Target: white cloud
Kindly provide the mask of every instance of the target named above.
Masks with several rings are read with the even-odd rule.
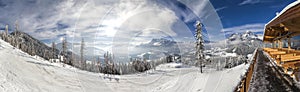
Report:
[[[229,28],[226,28],[222,30],[225,34],[240,33],[248,31],[255,32],[263,32],[264,30],[264,28],[265,24],[263,23],[256,23],[252,24],[248,24],[240,26],[233,27]]]
[[[204,25],[207,30],[207,33],[209,40],[214,41],[225,39],[225,37],[223,33],[221,31],[223,28],[220,18],[217,13],[217,11],[210,2],[209,0],[179,0],[194,12],[193,13],[197,15],[200,19],[200,20]],[[192,20],[191,18],[187,20]]]
[[[259,3],[261,1],[259,0],[245,0],[242,2],[238,4],[240,5],[253,4]]]
[[[224,6],[225,7],[216,8],[216,10],[217,12],[221,10],[228,8]]]
[[[243,5],[253,4],[262,3],[268,3],[276,1],[277,0],[272,1],[274,0],[245,0],[243,1],[237,5],[241,5],[239,6]]]
[[[119,42],[118,46],[127,39],[132,39],[130,46],[131,45],[149,41],[149,39],[161,36],[184,37],[193,37],[193,35],[183,22],[192,21],[193,18],[189,19],[191,15],[182,12],[186,20],[180,21],[174,12],[168,8],[159,5],[149,0],[139,0],[135,1],[129,0],[57,0],[39,0],[28,2],[28,0],[9,0],[2,2],[8,5],[0,8],[0,12],[5,12],[0,17],[0,23],[9,24],[11,28],[17,19],[19,22],[21,31],[25,32],[40,40],[48,40],[59,41],[60,37],[65,35],[73,41],[79,41],[85,37],[87,45],[94,45],[107,50],[112,47],[111,45]],[[206,0],[195,1],[191,0],[189,2],[183,3],[193,10],[195,14],[202,18],[207,17],[211,12],[205,12],[210,1]],[[141,39],[133,39],[131,35],[137,36]],[[157,30],[148,30],[150,29],[159,29]],[[62,25],[62,28],[58,27]],[[175,30],[171,28],[175,28]],[[180,1],[185,2],[187,1]]]

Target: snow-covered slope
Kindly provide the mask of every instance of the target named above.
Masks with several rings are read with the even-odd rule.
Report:
[[[0,92],[100,92],[139,92],[143,91],[150,92],[169,92],[193,92],[197,91],[204,92],[221,91],[225,92],[232,91],[237,84],[240,79],[240,77],[245,71],[248,66],[243,64],[234,68],[218,71],[213,70],[204,68],[205,73],[200,74],[198,68],[194,67],[177,68],[171,67],[163,67],[171,65],[166,65],[158,66],[154,72],[154,70],[150,70],[145,73],[127,75],[108,77],[105,78],[103,74],[86,72],[73,68],[69,66],[58,63],[49,63],[48,61],[44,61],[43,59],[31,56],[17,49],[15,49],[10,45],[2,40],[0,40]],[[170,64],[174,65],[178,66],[178,64]]]

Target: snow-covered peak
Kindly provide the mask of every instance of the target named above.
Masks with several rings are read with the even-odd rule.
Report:
[[[240,40],[241,39],[241,35],[239,33],[235,33],[231,35],[228,39],[228,40],[232,41],[236,40]]]
[[[259,39],[257,35],[254,33],[248,30],[249,31],[247,31],[244,33],[233,33],[232,35],[228,37],[228,41],[232,41],[230,42],[235,41],[243,41],[248,40]]]
[[[148,43],[139,45],[145,47],[159,46],[168,47],[172,46],[176,44],[176,42],[171,39],[163,38],[159,38],[157,39],[153,39]]]
[[[250,39],[254,39],[258,38],[258,36],[252,32],[250,31],[246,31],[243,35],[242,33],[242,38],[243,40]]]

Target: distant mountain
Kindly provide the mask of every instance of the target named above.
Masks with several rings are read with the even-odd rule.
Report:
[[[95,57],[104,56],[102,55],[106,52],[104,50],[93,47],[85,47],[84,50],[84,58],[91,61],[95,59],[97,58]],[[72,52],[78,56],[80,56],[80,45],[79,43],[75,43],[73,44],[68,42],[67,45],[68,51]],[[62,49],[62,43],[58,43],[57,45],[56,43],[56,48],[61,51]]]
[[[177,42],[169,38],[163,37],[165,38],[155,38],[150,41],[150,42],[142,44],[135,46],[134,51],[133,50],[131,54],[130,52],[131,57],[137,57],[137,56],[142,54],[145,53],[152,53],[150,57],[157,58],[161,57],[168,54],[172,54],[177,53],[175,54],[181,53],[180,46],[181,42]]]
[[[230,45],[232,42],[239,41],[249,41],[253,40],[258,41],[263,41],[260,39],[259,38],[257,35],[250,31],[246,31],[245,33],[236,33],[230,34],[232,35],[227,38],[227,41]]]
[[[149,43],[138,45],[138,47],[170,47],[176,45],[176,42],[172,40],[163,38],[159,38],[161,39],[152,39]]]
[[[230,36],[226,39],[227,47],[226,45],[227,49],[226,52],[232,53],[236,53],[241,55],[245,55],[250,54],[256,49],[254,48],[261,47],[263,46],[263,42],[262,41],[257,35],[250,31],[246,31],[245,33],[235,33]]]

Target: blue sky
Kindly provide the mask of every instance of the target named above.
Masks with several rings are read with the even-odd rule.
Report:
[[[276,12],[280,12],[284,7],[291,3],[295,1],[296,0],[210,0],[213,5],[216,9],[221,9],[217,12],[221,18],[222,22],[224,28],[234,27],[235,26],[239,26],[247,24],[262,23],[266,23],[268,22],[274,17]],[[246,1],[249,1],[247,4]]]
[[[264,25],[275,16],[276,12],[279,12],[286,6],[295,0],[134,0],[136,1],[128,0],[0,0],[0,12],[2,12],[0,19],[0,30],[4,30],[3,29],[7,23],[11,32],[14,28],[14,24],[17,19],[20,26],[20,30],[29,34],[47,44],[54,42],[59,43],[62,37],[66,37],[69,42],[76,43],[80,42],[81,38],[85,39],[87,46],[99,48],[105,50],[110,50],[114,47],[122,52],[127,52],[122,50],[136,45],[148,42],[154,38],[171,37],[177,41],[194,42],[194,25],[195,21],[200,20],[204,25],[206,39],[214,41],[222,40],[232,33],[250,31],[260,34],[263,32]]]
[[[256,30],[258,30],[254,32],[261,34],[263,33],[263,26],[273,18],[275,17],[276,13],[276,12],[280,12],[284,7],[291,3],[295,1],[296,0],[210,0],[210,1],[217,10],[219,17],[221,17],[222,24],[224,29],[226,30],[226,28],[230,30],[227,31],[230,31],[236,29],[237,32],[240,28],[240,30],[247,29],[247,27],[250,31],[251,29]]]

